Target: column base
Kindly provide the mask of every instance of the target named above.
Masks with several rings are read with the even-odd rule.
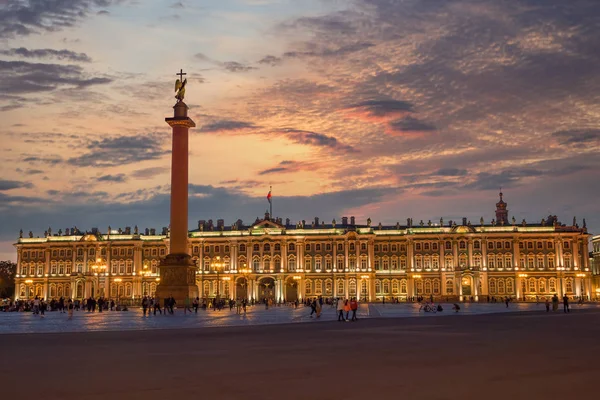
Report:
[[[177,308],[184,308],[187,302],[190,306],[194,298],[198,297],[198,288],[196,284],[196,267],[188,254],[168,254],[159,266],[161,279],[156,291],[156,295],[159,299],[161,306],[164,304],[164,299],[170,297],[174,297]]]

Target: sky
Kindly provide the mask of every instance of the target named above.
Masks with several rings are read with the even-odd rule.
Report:
[[[445,219],[492,220],[501,187],[512,218],[538,223],[551,213],[567,224],[586,221],[590,233],[600,232],[599,180],[600,147],[600,3],[596,0],[147,0],[0,0],[0,259],[16,260],[14,246],[21,229],[42,237],[45,230],[121,227],[160,228],[168,225],[171,131],[164,118],[173,115],[175,73],[182,69],[187,73],[186,102],[197,128],[190,130],[190,230],[202,219],[252,222],[268,210],[267,191],[273,186],[273,216],[298,220],[340,221],[342,216],[356,216],[357,221],[390,224]]]

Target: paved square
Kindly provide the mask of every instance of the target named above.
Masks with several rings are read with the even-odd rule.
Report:
[[[8,334],[0,336],[3,362],[0,366],[4,397],[9,398],[80,399],[173,399],[182,398],[249,399],[446,399],[540,399],[587,398],[595,396],[599,366],[600,313],[596,308],[574,309],[572,313],[518,312],[493,314],[452,316],[430,315],[413,318],[369,318],[366,306],[359,322],[334,322],[334,311],[327,309],[319,323],[275,324],[284,317],[305,320],[309,309],[290,310],[278,307],[271,310],[253,309],[243,320],[244,326],[217,327],[224,321],[234,321],[228,310],[217,316],[208,315],[144,318],[138,313],[116,313],[75,316],[93,327],[102,318],[112,322],[128,320],[128,326],[140,329],[126,331],[48,334]],[[374,306],[380,314],[409,312],[407,307]],[[214,329],[198,329],[189,322],[195,320]],[[30,324],[52,323],[57,314]],[[170,329],[151,329],[164,320]],[[252,325],[254,320],[272,324],[267,326]],[[0,319],[4,325],[7,314],[1,314]]]

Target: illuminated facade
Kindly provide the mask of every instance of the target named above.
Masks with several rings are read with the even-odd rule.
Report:
[[[288,221],[266,217],[247,227],[239,221],[227,227],[223,221],[199,221],[197,229],[189,232],[188,249],[197,266],[196,282],[203,297],[271,299],[275,301],[291,301],[308,297],[354,297],[376,301],[422,296],[447,299],[482,299],[507,296],[530,300],[557,295],[595,297],[588,248],[589,235],[585,226],[560,224],[554,215],[535,224],[508,220],[507,204],[501,198],[497,205],[496,218],[486,225],[482,218],[477,225],[466,220],[413,223],[409,218],[406,225],[356,224],[354,216],[327,224],[316,218],[313,222],[292,224]],[[103,234],[96,231],[84,234],[75,229],[53,235],[50,230],[43,238],[20,238],[16,244],[18,264],[16,283],[16,298],[30,298],[36,295],[47,298],[103,296],[118,299],[139,299],[142,295],[154,295],[159,277],[159,262],[168,252],[169,238],[166,229],[160,235],[150,229],[141,234],[135,227]]]
[[[592,296],[596,298],[596,299],[600,299],[600,235],[592,237],[592,251],[590,254],[590,260],[592,275],[592,282],[593,292]]]

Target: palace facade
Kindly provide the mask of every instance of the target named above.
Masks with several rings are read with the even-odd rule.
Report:
[[[412,222],[388,226],[356,223],[354,216],[326,224],[319,221],[292,223],[268,216],[246,227],[240,220],[228,227],[223,220],[198,221],[198,229],[189,232],[188,250],[197,266],[196,281],[200,292],[205,297],[264,299],[271,298],[275,301],[292,301],[309,297],[357,297],[367,301],[400,300],[420,296],[449,299],[480,299],[490,296],[532,300],[557,295],[595,297],[588,248],[589,235],[584,221],[583,226],[561,224],[554,215],[535,223],[509,221],[507,206],[500,192],[500,200],[496,205],[496,218],[486,224],[483,218],[475,224],[465,218],[460,221]],[[43,237],[20,237],[16,244],[17,254],[16,299],[26,299],[39,296],[49,299],[63,296],[76,299],[103,296],[119,300],[136,301],[144,295],[153,295],[160,280],[160,261],[168,253],[169,237],[167,228],[160,234],[148,229],[143,233],[131,228],[114,230],[110,228],[104,234],[95,229],[84,233],[75,228],[53,234],[50,228]]]

